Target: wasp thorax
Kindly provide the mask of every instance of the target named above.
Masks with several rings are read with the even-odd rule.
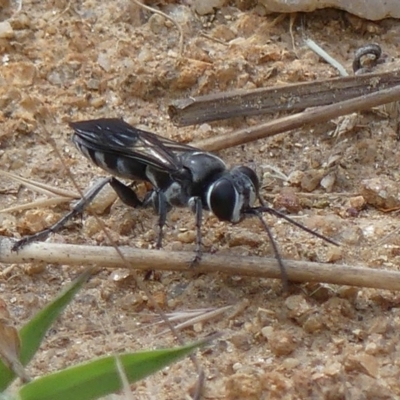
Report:
[[[195,184],[207,181],[211,177],[220,174],[226,170],[226,166],[224,162],[218,157],[210,153],[204,152],[199,151],[185,154],[181,156],[181,161],[183,166],[190,170],[192,177],[192,182]]]

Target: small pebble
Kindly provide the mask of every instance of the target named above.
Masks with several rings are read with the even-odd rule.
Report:
[[[283,330],[273,330],[267,333],[268,337],[268,342],[271,350],[274,355],[279,356],[285,356],[291,354],[295,350],[297,346],[292,335],[288,332]],[[265,329],[266,328],[262,328],[262,333],[264,336]]]
[[[303,177],[301,181],[301,188],[307,192],[311,192],[316,189],[319,185],[324,175],[324,170],[320,169],[322,170],[309,170],[305,172]]]
[[[225,5],[226,1],[227,0],[195,0],[193,5],[195,10],[197,14],[202,15],[210,14],[214,13],[216,9],[220,8]]]
[[[282,189],[279,194],[275,198],[273,204],[274,208],[279,210],[284,209],[291,213],[298,213],[302,208],[299,198],[296,193],[292,188],[287,188]]]
[[[249,334],[243,333],[238,333],[233,335],[230,339],[231,343],[238,349],[243,351],[247,351],[250,350],[251,346],[251,337]]]
[[[0,22],[0,38],[3,39],[9,39],[14,37],[14,33],[13,29],[11,25],[8,21],[4,21]]]
[[[398,183],[390,179],[386,176],[383,175],[376,178],[362,180],[360,190],[361,195],[364,197],[366,202],[371,205],[378,208],[385,209],[390,209],[400,207],[400,188]]]
[[[366,204],[366,202],[363,196],[356,196],[350,198],[349,201],[350,206],[358,210],[361,210],[365,208]]]
[[[376,358],[372,355],[360,353],[360,354],[349,355],[344,364],[346,371],[351,372],[360,372],[368,375],[374,378],[377,376],[379,368],[379,364]]]

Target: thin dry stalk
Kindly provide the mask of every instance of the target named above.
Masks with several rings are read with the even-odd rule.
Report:
[[[133,270],[162,270],[186,272],[190,271],[188,265],[193,255],[189,252],[167,252],[160,250],[143,250],[130,247],[118,247],[123,257],[116,253],[115,247],[91,246],[37,242],[30,244],[16,252],[10,251],[16,240],[6,237],[0,237],[0,263],[12,263],[43,262],[55,264],[84,265],[95,265],[107,268],[129,268]],[[317,282],[392,290],[400,290],[400,272],[394,271],[372,269],[362,266],[337,265],[313,262],[284,260],[285,266],[289,280],[295,282]],[[252,277],[282,279],[276,258],[252,257],[244,257],[204,254],[200,265],[191,270],[196,274],[201,273],[221,272],[229,275],[252,276]]]
[[[0,170],[0,175],[7,177],[19,183],[36,192],[49,196],[60,196],[65,197],[71,199],[76,199],[81,198],[79,194],[53,186],[31,179],[24,178],[20,176],[4,170]]]
[[[391,88],[359,97],[326,106],[311,109],[298,114],[292,115],[255,126],[238,130],[219,136],[210,138],[196,142],[193,145],[208,151],[215,151],[239,145],[275,135],[284,132],[300,128],[305,125],[326,122],[337,117],[355,112],[366,110],[370,108],[400,100],[400,85]]]
[[[175,325],[175,329],[178,330],[182,330],[188,327],[190,327],[198,323],[203,323],[215,318],[221,315],[231,308],[233,307],[231,306],[226,306],[217,309],[213,309],[206,312],[202,312],[202,313],[191,318],[189,318],[185,321]],[[162,336],[169,332],[169,330],[165,330],[161,332],[156,336]]]
[[[322,58],[328,63],[332,66],[337,69],[341,76],[349,76],[349,74],[343,66],[335,59],[331,56],[317,44],[317,43],[310,39],[306,39],[305,43],[308,47]]]
[[[4,213],[19,212],[25,210],[29,210],[34,208],[47,207],[53,206],[64,203],[71,202],[71,198],[63,197],[51,197],[53,198],[40,199],[32,202],[21,204],[20,204],[3,209],[0,210],[0,213]]]
[[[168,108],[168,113],[173,123],[178,126],[183,126],[242,116],[273,114],[280,112],[299,112],[308,108],[332,104],[377,92],[400,85],[400,70],[387,72],[335,78],[326,80],[307,82],[247,90],[237,90],[175,100]]]

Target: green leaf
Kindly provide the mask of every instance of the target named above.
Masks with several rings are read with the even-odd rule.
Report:
[[[116,357],[119,357],[121,363],[127,378],[130,383],[137,381],[163,368],[169,364],[191,353],[194,349],[207,343],[210,339],[181,347],[170,349],[166,349],[125,354],[101,358],[60,371],[37,379],[22,387],[19,393],[21,400],[86,400],[95,399],[113,393],[122,389],[122,384],[116,363]]]
[[[21,344],[20,359],[23,366],[27,365],[39,348],[46,333],[65,308],[72,300],[74,296],[91,274],[91,270],[89,269],[82,274],[65,290],[54,300],[37,313],[32,319],[23,326],[19,332]],[[0,360],[0,392],[4,391],[7,387],[16,377],[14,373]]]

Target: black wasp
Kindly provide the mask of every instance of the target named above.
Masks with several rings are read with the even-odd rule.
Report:
[[[120,119],[111,118],[82,121],[69,123],[74,131],[72,140],[80,151],[95,164],[113,176],[105,180],[83,199],[70,213],[57,223],[46,230],[22,239],[14,245],[15,250],[30,241],[44,237],[60,228],[67,218],[82,211],[105,184],[109,183],[124,203],[132,207],[142,207],[153,206],[159,217],[159,230],[157,248],[162,246],[162,231],[168,211],[173,207],[188,207],[195,213],[197,230],[196,255],[192,264],[199,262],[201,255],[201,232],[202,210],[211,211],[219,220],[237,223],[249,216],[257,216],[267,232],[280,267],[283,283],[287,284],[287,276],[279,252],[269,229],[261,215],[264,211],[288,221],[302,229],[332,244],[336,243],[294,221],[282,213],[267,206],[259,194],[260,183],[256,174],[250,167],[240,166],[228,170],[225,163],[217,156],[186,144],[179,143],[146,131],[135,128]],[[139,199],[133,189],[114,177],[124,178],[133,181],[147,181],[153,186],[143,200]],[[260,206],[253,206],[258,199]]]

